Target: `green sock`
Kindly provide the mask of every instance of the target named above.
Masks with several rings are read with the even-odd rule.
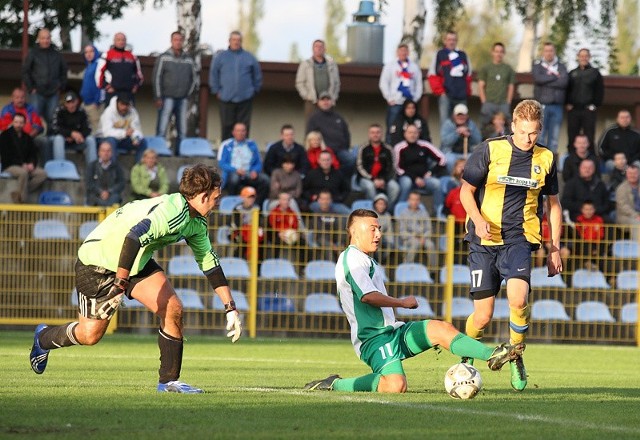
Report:
[[[464,334],[460,333],[455,336],[451,342],[449,351],[453,354],[458,356],[484,360],[488,360],[494,350],[486,346],[480,342]]]
[[[333,390],[338,391],[346,391],[353,392],[364,391],[373,392],[377,391],[378,384],[381,376],[380,374],[373,373],[355,378],[337,379],[333,385]]]

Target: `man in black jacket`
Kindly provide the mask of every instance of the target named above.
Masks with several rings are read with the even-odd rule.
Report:
[[[581,162],[585,159],[590,159],[596,164],[598,164],[598,157],[591,151],[588,137],[584,134],[578,134],[575,138],[573,144],[573,149],[565,160],[563,166],[562,172],[563,182],[567,182],[579,174],[578,170]],[[600,173],[596,165],[596,173],[599,177]]]
[[[418,139],[419,133],[417,127],[410,125],[405,129],[405,140],[394,146],[394,155],[396,162],[396,172],[400,187],[399,201],[406,201],[412,189],[433,196],[433,201],[435,213],[441,208],[444,202],[440,181],[438,177],[446,171],[446,156],[438,148],[426,141]]]
[[[393,151],[391,146],[382,142],[383,134],[382,127],[378,124],[372,124],[369,128],[368,132],[369,142],[359,147],[356,164],[358,176],[357,174],[358,183],[368,199],[373,200],[379,192],[387,195],[389,207],[393,207],[397,201],[400,191],[399,183],[395,179],[395,170],[393,156]]]
[[[572,151],[575,137],[582,132],[588,137],[591,152],[594,153],[595,129],[597,114],[597,109],[602,103],[604,95],[604,83],[599,70],[590,64],[590,51],[583,47],[577,54],[578,67],[569,72],[569,77],[566,100],[568,135],[568,151]]]
[[[270,176],[274,170],[279,169],[285,156],[289,156],[294,162],[295,166],[295,170],[299,172],[302,176],[306,175],[310,167],[305,148],[301,145],[295,142],[295,134],[293,126],[289,124],[285,124],[280,129],[281,140],[276,142],[269,146],[264,159],[263,167],[263,171]]]
[[[113,154],[112,147],[109,142],[104,141],[100,144],[98,152],[98,159],[93,162],[87,169],[86,175],[87,205],[92,206],[111,206],[115,204],[121,204],[122,200],[121,194],[125,185],[125,179],[123,171],[116,162],[112,160]]]
[[[36,42],[37,46],[30,50],[22,66],[22,78],[30,95],[29,101],[36,109],[39,114],[50,124],[59,100],[59,92],[65,90],[67,82],[67,65],[61,54],[51,44],[51,35],[49,29],[43,28],[38,32]]]
[[[11,193],[11,197],[14,203],[22,203],[27,201],[28,193],[34,191],[40,187],[46,179],[47,175],[45,171],[37,166],[38,160],[38,151],[31,136],[23,131],[26,119],[23,114],[17,113],[13,116],[12,126],[0,134],[0,160],[2,164],[2,171],[8,173],[18,180],[19,191],[15,191]]]
[[[596,173],[596,166],[593,160],[589,159],[585,159],[581,161],[579,168],[579,174],[566,183],[564,187],[561,200],[561,204],[564,209],[568,210],[571,218],[575,221],[580,214],[582,206],[585,201],[591,201],[596,209],[596,213],[607,221],[610,221],[610,198],[609,193],[605,185]]]
[[[318,131],[321,133],[326,145],[333,149],[340,163],[340,168],[343,175],[349,180],[353,174],[355,165],[355,159],[350,150],[351,144],[351,138],[348,125],[344,117],[334,110],[334,103],[329,93],[324,92],[320,94],[317,104],[318,108],[309,119],[306,129],[307,134],[312,131]]]
[[[65,148],[71,148],[77,151],[83,151],[85,156],[86,165],[88,166],[97,159],[96,139],[91,135],[91,130],[86,112],[79,106],[80,102],[76,92],[70,91],[65,94],[64,100],[64,104],[58,107],[55,113],[50,128],[50,133],[52,134],[53,156],[54,160],[61,160],[65,159]]]
[[[314,212],[318,212],[318,205],[317,201],[318,195],[322,190],[330,190],[332,197],[332,202],[331,206],[333,211],[338,213],[348,215],[351,210],[345,205],[342,202],[350,190],[348,182],[339,171],[335,170],[332,165],[332,158],[330,152],[325,151],[320,154],[318,161],[319,167],[311,170],[305,177],[303,183],[303,197],[309,204],[310,209]]]
[[[623,152],[627,159],[627,163],[632,163],[640,159],[640,134],[631,127],[632,116],[628,110],[620,110],[617,115],[616,123],[606,129],[602,135],[598,143],[598,153],[605,163],[607,171],[612,171],[614,167],[613,164],[613,159],[616,153]]]

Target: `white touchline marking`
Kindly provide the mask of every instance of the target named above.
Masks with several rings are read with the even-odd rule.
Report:
[[[634,434],[640,434],[640,429],[615,426],[602,425],[579,420],[567,419],[553,418],[540,415],[531,415],[508,413],[493,411],[477,410],[466,408],[455,408],[425,403],[399,402],[373,398],[369,397],[357,397],[350,395],[343,395],[327,392],[322,392],[276,388],[254,387],[238,387],[237,390],[261,392],[268,392],[292,395],[305,395],[314,398],[328,398],[350,402],[371,403],[420,410],[430,410],[438,412],[447,413],[473,414],[480,416],[485,416],[505,418],[512,418],[520,421],[537,422],[555,425],[559,425],[586,430],[601,430],[615,432]]]

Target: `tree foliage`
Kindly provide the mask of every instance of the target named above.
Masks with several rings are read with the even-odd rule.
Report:
[[[493,3],[499,16],[506,19],[513,16],[514,11],[522,21],[533,20],[535,27],[543,16],[550,26],[544,34],[556,47],[557,53],[562,57],[572,30],[578,26],[587,27],[600,26],[604,28],[610,28],[615,16],[617,0],[494,0]],[[443,32],[449,29],[456,29],[462,21],[460,20],[464,15],[464,9],[463,0],[436,0],[435,7],[435,25],[438,32],[436,38],[439,40]],[[599,7],[600,16],[597,20],[590,17],[587,12],[590,7]]]
[[[339,43],[343,33],[339,30],[344,28],[343,23],[346,17],[344,5],[342,0],[327,0],[325,6],[325,14],[326,18],[325,31],[325,42],[326,52],[334,58],[338,62],[343,62],[345,58],[344,52],[342,50]]]
[[[89,0],[29,0],[29,31],[31,42],[35,41],[35,35],[40,28],[59,29],[61,37],[63,50],[71,50],[71,42],[68,37],[70,30],[80,26],[89,39],[93,40],[100,36],[100,32],[96,24],[105,17],[116,19],[122,17],[124,10],[128,7],[134,5],[144,6],[144,0],[103,0],[99,1]],[[23,0],[0,0],[0,46],[20,48],[22,36]]]
[[[612,50],[609,57],[610,63],[610,72],[613,73],[627,75],[638,75],[638,63],[640,56],[640,49],[638,43],[640,36],[638,19],[639,9],[637,0],[622,0],[617,13],[617,33],[616,37],[612,39]]]
[[[237,29],[243,34],[243,48],[248,51],[257,55],[261,42],[258,32],[258,24],[264,15],[264,0],[239,0],[239,13]]]
[[[482,2],[479,5],[466,8],[465,15],[468,19],[458,24],[457,28],[459,47],[463,49],[468,55],[473,64],[473,69],[477,71],[483,66],[491,62],[491,53],[494,42],[501,42],[505,45],[506,51],[506,55],[505,62],[514,65],[517,53],[517,47],[513,47],[510,43],[514,38],[515,32],[512,25],[506,21],[492,9],[490,4]]]

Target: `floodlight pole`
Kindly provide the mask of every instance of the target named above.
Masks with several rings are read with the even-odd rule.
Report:
[[[29,4],[28,0],[23,0],[23,19],[22,42],[22,60],[24,61],[27,55],[28,51],[28,33],[29,21],[28,17],[29,13]]]

